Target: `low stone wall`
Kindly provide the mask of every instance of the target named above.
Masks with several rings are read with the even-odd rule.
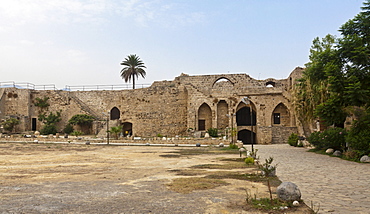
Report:
[[[113,139],[109,139],[109,143],[116,143],[139,144],[147,144],[145,143],[154,144],[195,144],[199,143],[202,145],[218,145],[222,143],[228,146],[229,142],[228,140],[207,138],[209,139],[201,138],[171,138],[164,140],[165,139],[153,138],[140,139],[121,139],[117,140]],[[66,138],[62,137],[57,138],[54,136],[39,136],[37,137],[4,137],[0,138],[0,142],[19,142],[32,143],[36,140],[41,143],[63,142],[82,143],[90,142],[91,143],[107,143],[107,139],[96,138],[84,137],[70,137]]]

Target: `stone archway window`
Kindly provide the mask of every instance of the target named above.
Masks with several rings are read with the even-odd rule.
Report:
[[[233,87],[234,83],[229,80],[228,78],[222,77],[218,79],[213,83],[212,87],[215,88],[226,88],[224,87],[228,88]]]
[[[120,111],[117,107],[113,107],[110,112],[110,120],[115,120],[120,119]]]
[[[266,87],[275,87],[276,83],[272,81],[269,81],[266,83]]]
[[[273,126],[290,126],[290,114],[288,108],[282,103],[281,103],[277,105],[272,113],[272,116],[271,121]]]

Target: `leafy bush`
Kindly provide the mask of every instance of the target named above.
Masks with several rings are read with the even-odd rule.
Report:
[[[362,151],[368,153],[370,152],[370,113],[365,114],[356,121],[354,123],[348,134],[347,138],[346,139],[348,143],[351,150],[357,150]]]
[[[297,147],[298,145],[298,141],[299,139],[297,134],[293,133],[289,136],[288,140],[288,144],[292,146]]]
[[[57,129],[55,124],[46,124],[46,126],[45,124],[41,130],[40,129],[40,134],[45,135],[53,134],[53,135],[57,133]]]
[[[78,131],[74,131],[70,134],[73,136],[76,136],[77,137],[84,134],[82,133],[84,132]]]
[[[230,143],[229,146],[230,149],[239,149],[237,145],[233,143]]]
[[[244,158],[246,159],[244,160],[247,165],[255,164],[254,163],[254,158],[252,157],[246,157],[248,158]]]
[[[318,149],[326,149],[331,148],[335,150],[341,150],[343,151],[345,147],[345,140],[347,133],[345,129],[334,127],[335,128],[330,128],[322,132],[315,132],[310,135],[307,139],[308,141]]]
[[[63,130],[64,133],[69,134],[73,132],[74,130],[73,126],[72,125],[68,123]]]
[[[68,122],[73,125],[91,125],[92,123],[95,119],[93,116],[84,114],[76,114],[78,115],[74,115]]]
[[[218,129],[216,128],[209,128],[207,131],[211,137],[218,137]]]
[[[8,119],[5,121],[0,124],[2,124],[4,129],[7,131],[12,132],[16,125],[17,125],[21,122],[19,120],[14,118],[9,118],[11,119]]]

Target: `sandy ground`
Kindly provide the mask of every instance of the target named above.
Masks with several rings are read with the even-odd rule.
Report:
[[[243,210],[246,196],[245,188],[257,190],[260,197],[267,197],[267,188],[263,184],[231,179],[226,180],[229,185],[207,190],[200,190],[185,194],[170,191],[167,185],[173,179],[179,177],[174,171],[181,169],[186,169],[195,165],[219,162],[220,158],[236,157],[240,154],[179,155],[175,152],[182,148],[172,147],[87,145],[68,144],[0,143],[0,213],[257,213]],[[306,210],[298,213],[307,213]]]

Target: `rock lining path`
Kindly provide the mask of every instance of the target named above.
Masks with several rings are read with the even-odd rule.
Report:
[[[308,149],[292,147],[286,144],[277,144],[273,145],[254,145],[259,150],[257,154],[262,162],[270,156],[274,157],[274,163],[278,164],[277,169],[277,176],[283,181],[289,181],[297,184],[301,191],[302,198],[309,207],[312,201],[316,208],[320,204],[319,213],[362,214],[370,214],[370,164],[364,164],[343,160],[339,158],[307,152]],[[249,144],[246,149],[251,150]]]

